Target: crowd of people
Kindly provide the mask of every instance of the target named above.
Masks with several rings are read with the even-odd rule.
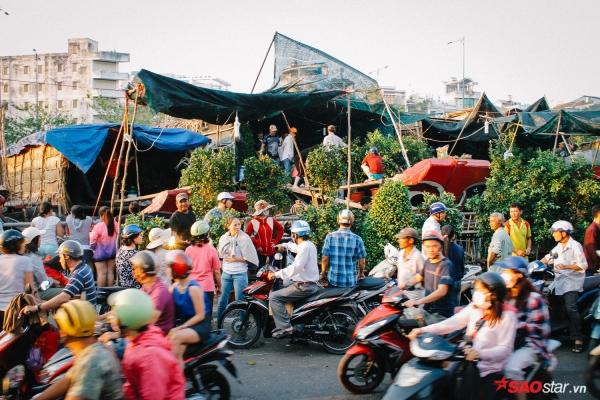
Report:
[[[149,233],[146,249],[142,249],[144,231],[140,226],[129,224],[121,228],[108,207],[101,207],[97,224],[77,206],[73,206],[64,230],[47,202],[40,205],[40,214],[25,231],[5,230],[0,237],[0,313],[2,318],[12,298],[31,285],[43,301],[23,308],[22,314],[54,311],[57,323],[77,361],[65,380],[39,398],[53,398],[65,394],[87,398],[92,393],[111,393],[111,398],[149,398],[157,393],[151,379],[167,374],[172,378],[160,389],[165,391],[160,398],[181,398],[185,386],[182,357],[187,346],[205,340],[210,333],[216,300],[216,319],[221,319],[233,293],[235,299],[241,299],[250,272],[264,265],[278,252],[292,251],[294,256],[287,266],[272,274],[284,281],[284,287],[271,293],[269,300],[275,323],[274,338],[282,338],[293,334],[286,305],[311,296],[325,283],[330,287],[347,288],[355,286],[365,273],[367,255],[363,239],[352,231],[354,216],[350,210],[342,210],[337,217],[338,229],[326,235],[320,254],[311,239],[311,229],[307,221],[295,221],[290,228],[292,242],[281,244],[285,228],[269,213],[274,207],[262,199],[255,203],[251,219],[243,227],[241,218],[227,217],[226,231],[214,245],[209,236],[210,224],[219,223],[233,203],[234,196],[226,192],[218,194],[216,206],[201,219],[191,211],[187,191],[176,195],[177,210],[171,216],[169,229],[153,228]],[[396,236],[399,251],[394,276],[408,299],[404,304],[407,317],[421,320],[423,327],[413,330],[411,338],[426,332],[441,334],[465,328],[474,342],[466,352],[467,360],[477,360],[483,390],[490,390],[499,373],[518,380],[524,370],[538,355],[556,363],[546,347],[550,332],[550,317],[546,300],[532,285],[528,277],[527,258],[532,252],[532,226],[522,217],[522,207],[516,203],[510,205],[508,222],[499,211],[490,215],[490,228],[493,232],[487,258],[487,271],[476,279],[471,303],[456,314],[464,269],[464,250],[455,240],[454,228],[445,224],[448,208],[440,202],[431,205],[420,235],[414,227],[405,227]],[[583,351],[581,320],[576,304],[586,273],[599,268],[600,205],[592,209],[593,220],[586,232],[583,246],[572,238],[573,227],[568,221],[555,221],[550,232],[557,245],[541,261],[553,265],[555,278],[551,288],[552,296],[566,311],[573,353]],[[112,330],[101,337],[102,342],[125,336],[131,343],[124,355],[122,366],[127,381],[124,387],[117,387],[114,374],[120,368],[106,358],[106,348],[97,344],[93,336],[96,320],[110,322]],[[114,284],[127,288],[114,296],[111,314],[96,316],[97,287]],[[164,363],[144,363],[144,354],[156,351]],[[59,274],[49,265],[53,256],[64,272]],[[560,314],[560,307],[552,307],[553,313]]]

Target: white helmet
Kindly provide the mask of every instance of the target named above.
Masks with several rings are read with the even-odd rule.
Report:
[[[229,199],[233,200],[235,198],[228,192],[220,192],[217,197],[217,201],[220,201]]]
[[[311,230],[310,226],[307,221],[303,220],[298,220],[293,223],[291,227],[290,232],[296,234],[301,237],[309,236],[311,232]]]
[[[343,209],[345,210],[341,210],[338,214],[337,219],[338,224],[348,224],[350,225],[354,223],[355,219],[354,214],[348,209]]]
[[[571,235],[574,230],[574,229],[571,223],[567,221],[561,220],[560,220],[553,223],[550,229],[550,233],[552,233],[556,231],[565,232],[570,235]]]

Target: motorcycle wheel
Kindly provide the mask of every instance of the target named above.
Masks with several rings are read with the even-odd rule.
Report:
[[[600,398],[600,356],[590,356],[589,361],[588,367],[584,374],[584,380],[587,387],[591,393],[594,398]]]
[[[342,355],[353,345],[354,341],[352,335],[355,327],[358,321],[353,311],[342,309],[337,309],[332,311],[329,315],[325,315],[323,322],[327,325],[329,330],[333,329],[334,326],[341,331],[343,337],[342,338],[326,336],[321,339],[321,344],[328,353]]]
[[[370,362],[366,354],[347,354],[339,361],[337,372],[340,383],[345,389],[355,394],[367,394],[373,392],[381,383],[385,375],[385,368],[377,357]]]
[[[230,400],[230,387],[226,378],[222,373],[215,369],[216,370],[200,371],[198,370],[194,372],[195,386],[198,392],[186,396],[186,399],[195,399],[196,397],[209,400]]]
[[[249,348],[259,340],[262,330],[259,316],[254,312],[249,312],[245,325],[242,321],[248,312],[245,307],[239,306],[241,307],[233,307],[225,311],[218,323],[219,329],[224,329],[226,333],[230,336],[229,345],[234,348]]]

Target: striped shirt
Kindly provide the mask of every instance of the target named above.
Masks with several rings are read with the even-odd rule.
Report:
[[[92,271],[86,263],[82,261],[70,274],[68,282],[63,291],[73,297],[78,296],[85,292],[85,299],[94,305],[96,304],[96,299],[97,295],[96,290],[96,286]]]

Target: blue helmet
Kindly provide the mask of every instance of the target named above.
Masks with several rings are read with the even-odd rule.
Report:
[[[134,224],[130,224],[125,226],[122,232],[121,237],[124,238],[132,238],[138,235],[142,232],[143,232],[143,229],[138,226]]]
[[[517,256],[511,256],[499,262],[495,263],[495,265],[505,269],[509,269],[520,273],[527,278],[529,274],[528,271],[528,264],[525,258]]]
[[[434,202],[434,203],[430,205],[429,212],[430,216],[431,215],[447,211],[447,208],[444,203],[440,202]]]
[[[310,226],[307,221],[301,220],[296,220],[292,225],[290,231],[295,234],[302,237],[309,236],[311,232],[311,230]]]
[[[377,147],[373,146],[371,148],[370,146],[369,152],[376,154],[379,154],[378,149]]]

